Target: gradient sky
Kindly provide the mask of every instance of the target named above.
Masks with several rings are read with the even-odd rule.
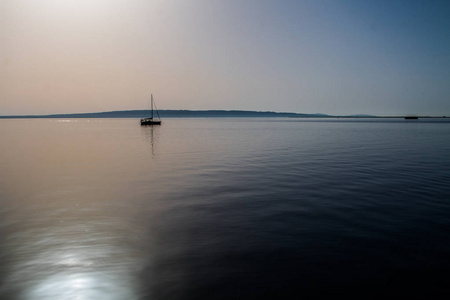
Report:
[[[0,115],[66,113],[148,109],[151,92],[154,96],[159,109],[210,109],[274,111],[285,111],[305,113],[394,115],[399,114],[450,115],[450,1],[340,0],[282,1],[244,0],[0,0]]]

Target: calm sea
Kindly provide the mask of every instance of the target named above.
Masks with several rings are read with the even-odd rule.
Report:
[[[137,119],[46,119],[0,120],[0,299],[304,299],[350,295],[363,299],[386,296],[428,296],[445,295],[450,289],[450,120],[338,119],[164,119],[161,127],[141,127]]]

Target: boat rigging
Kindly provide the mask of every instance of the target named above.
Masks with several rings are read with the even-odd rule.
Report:
[[[157,111],[156,104],[155,104],[154,103],[153,96],[151,93],[151,117],[149,118],[141,118],[140,123],[142,125],[161,125],[161,122],[158,110]],[[154,113],[153,106],[155,105],[155,109],[157,115],[157,119],[154,118]]]

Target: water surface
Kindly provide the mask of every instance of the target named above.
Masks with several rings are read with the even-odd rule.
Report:
[[[379,296],[411,296],[447,293],[450,267],[450,125],[446,120],[417,120],[259,119],[232,118],[228,119],[165,119],[162,126],[141,127],[135,119],[46,119],[0,120],[0,299],[270,299],[333,296],[337,293],[367,298]]]

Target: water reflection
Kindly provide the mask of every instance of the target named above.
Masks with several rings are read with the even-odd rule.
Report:
[[[118,276],[112,277],[111,274],[105,272],[79,273],[70,273],[66,272],[53,275],[48,277],[40,282],[25,293],[23,299],[77,299],[81,300],[88,299],[137,299],[132,290],[127,290],[128,286],[123,284],[123,278]]]
[[[160,126],[156,126],[157,127],[155,130],[155,126],[152,125],[148,125],[150,126],[141,126],[141,131],[143,132],[145,140],[149,142],[151,146],[152,159],[155,155],[155,146],[156,140],[159,135],[159,132]]]
[[[0,136],[3,142],[0,146],[0,163],[2,175],[0,181],[0,299],[146,299],[147,288],[142,288],[141,271],[154,256],[153,243],[146,225],[157,202],[155,187],[159,185],[151,174],[153,160],[149,159],[157,154],[156,142],[159,135],[159,129],[150,127],[139,127],[134,120],[65,121],[61,122],[44,120],[38,121],[25,120],[20,122],[6,122],[0,129]]]
[[[18,299],[136,299],[140,298],[134,275],[141,265],[144,255],[140,249],[136,231],[131,228],[130,222],[113,214],[106,208],[99,205],[92,205],[82,212],[71,208],[65,209],[56,206],[34,209],[18,216],[18,223],[10,222],[16,229],[14,233],[9,235],[8,243],[3,245],[2,253],[7,255],[4,259],[8,262],[9,270],[1,290],[1,294]]]

